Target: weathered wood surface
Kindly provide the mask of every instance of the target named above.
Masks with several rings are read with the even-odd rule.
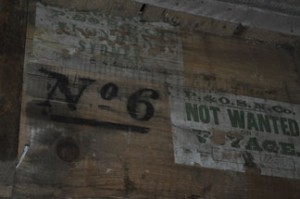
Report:
[[[284,44],[293,45],[300,42],[299,37],[283,34],[278,32],[274,32],[264,29],[256,28],[230,22],[224,20],[220,21],[205,17],[197,16],[160,7],[152,6],[146,3],[145,6],[142,10],[141,19],[145,21],[163,21],[172,25],[181,27],[190,31],[204,33],[210,33],[217,35],[228,37],[237,37],[245,39],[261,41],[276,44]],[[143,5],[134,1],[124,0],[116,0],[112,1],[108,0],[89,0],[89,4],[83,1],[77,0],[68,1],[64,0],[41,0],[41,2],[51,5],[61,7],[66,7],[83,11],[91,10],[95,11],[98,10],[102,10],[102,12],[109,13],[121,16],[134,17],[139,14]]]
[[[300,180],[263,176],[251,169],[244,173],[201,168],[197,166],[188,166],[175,164],[172,137],[172,125],[170,119],[170,108],[168,85],[177,86],[181,84],[188,87],[213,91],[221,91],[236,94],[276,100],[299,104],[299,73],[295,73],[299,64],[290,48],[286,49],[267,44],[234,38],[224,38],[167,26],[161,29],[153,25],[127,18],[128,23],[140,27],[154,27],[149,30],[171,33],[171,40],[158,39],[159,37],[147,38],[155,48],[139,55],[143,58],[141,63],[146,69],[154,59],[161,67],[153,66],[153,70],[144,72],[140,70],[117,67],[123,64],[132,62],[119,57],[115,65],[111,61],[118,58],[110,53],[104,55],[100,53],[93,57],[88,52],[72,54],[72,43],[61,43],[57,39],[53,44],[45,36],[50,30],[34,27],[35,11],[35,4],[30,4],[31,22],[28,27],[26,60],[25,65],[21,129],[19,150],[21,154],[24,145],[29,143],[30,149],[17,171],[14,194],[14,198],[176,198],[181,199],[212,198],[239,198],[243,199],[254,198],[300,198]],[[42,53],[43,45],[48,46],[49,54],[57,49],[59,59],[47,60],[48,54]],[[165,49],[159,47],[170,44],[170,49],[175,46],[177,50],[165,53]],[[135,109],[136,102],[145,105]],[[46,39],[42,42],[34,39],[34,37]],[[125,34],[141,34],[133,31]],[[143,44],[139,39],[135,46]],[[104,59],[111,68],[103,64]],[[161,54],[170,56],[162,59]],[[132,12],[138,12],[138,6]],[[136,54],[130,57],[140,58]],[[117,45],[124,46],[124,42]],[[109,37],[103,40],[110,41]],[[181,68],[185,71],[180,73]]]
[[[13,180],[17,155],[19,123],[19,117],[21,104],[21,100],[20,96],[22,83],[22,72],[25,35],[26,16],[25,11],[26,6],[25,1],[14,1],[4,0],[0,2],[0,83],[0,197],[11,197],[13,186]]]
[[[192,87],[196,87],[208,90],[215,90],[224,91],[236,94],[278,100],[298,104],[300,98],[299,77],[297,73],[298,67],[294,57],[293,49],[289,49],[265,45],[252,41],[241,41],[237,39],[226,39],[203,34],[188,34],[184,36],[184,51],[185,77],[187,85]],[[243,51],[240,49],[248,49]]]

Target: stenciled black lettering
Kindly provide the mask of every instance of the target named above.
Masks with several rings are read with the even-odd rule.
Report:
[[[149,132],[150,130],[149,128],[135,125],[131,125],[119,123],[110,122],[94,120],[92,119],[87,119],[75,117],[62,116],[58,115],[51,115],[51,120],[57,122],[68,124],[84,125],[107,128],[115,130],[121,130],[127,132],[131,132],[145,134]]]
[[[101,97],[106,100],[111,100],[116,97],[117,97],[119,88],[118,87],[116,84],[112,83],[108,83],[106,84],[101,88],[100,93]]]
[[[148,99],[152,99],[154,100],[159,99],[159,93],[156,91],[152,89],[141,89],[131,95],[128,99],[127,106],[127,110],[130,116],[135,119],[141,121],[147,121],[151,119],[153,117],[154,113],[154,108],[152,104],[150,103]],[[141,107],[145,107],[143,111]]]
[[[45,101],[39,104],[40,105],[45,106],[49,106],[51,107],[50,101],[52,98],[54,94],[57,89],[65,96],[65,100],[68,104],[69,109],[73,111],[77,110],[76,109],[76,105],[78,102],[83,92],[88,86],[94,82],[96,81],[88,78],[80,78],[77,80],[81,83],[78,86],[78,93],[76,94],[72,94],[72,93],[69,86],[69,80],[67,76],[56,72],[53,72],[43,68],[42,68],[38,70],[40,71],[40,72],[45,74],[49,77],[57,80],[52,89],[48,92],[47,97]]]

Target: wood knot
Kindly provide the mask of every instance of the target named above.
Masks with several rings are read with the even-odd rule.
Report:
[[[56,146],[56,153],[60,159],[66,162],[70,162],[69,163],[73,162],[78,158],[80,154],[80,150],[77,144],[76,144],[74,139],[70,137],[66,137],[68,138],[63,138],[60,140],[58,142]]]

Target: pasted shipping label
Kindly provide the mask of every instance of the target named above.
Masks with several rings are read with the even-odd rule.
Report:
[[[179,164],[194,165],[199,165],[203,167],[244,172],[249,169],[254,169],[264,175],[292,178],[300,179],[300,132],[299,128],[300,116],[300,106],[298,105],[250,97],[240,96],[225,93],[209,92],[188,88],[170,88],[171,118],[173,127],[173,138],[175,158],[175,162]]]

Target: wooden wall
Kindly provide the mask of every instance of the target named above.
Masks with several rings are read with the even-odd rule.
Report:
[[[17,155],[18,142],[19,120],[21,102],[20,95],[22,84],[22,75],[26,26],[26,15],[25,11],[26,5],[23,1],[8,1],[4,0],[0,2],[0,80],[0,197],[7,197],[11,195],[13,187],[13,180]]]
[[[0,183],[11,188],[0,196],[16,198],[125,198],[150,199],[155,198],[204,199],[300,198],[299,179],[269,176],[262,175],[256,168],[251,167],[242,172],[206,168],[196,165],[177,164],[174,155],[172,112],[177,109],[172,104],[172,99],[182,96],[172,95],[170,90],[185,88],[194,89],[212,93],[221,92],[239,96],[246,96],[295,104],[300,104],[299,66],[297,38],[270,33],[263,36],[257,33],[268,31],[250,29],[250,33],[236,34],[234,25],[227,25],[232,31],[208,33],[175,23],[169,20],[163,20],[146,12],[143,20],[137,17],[142,4],[125,1],[102,1],[85,4],[75,1],[71,4],[67,1],[50,1],[53,6],[47,7],[48,0],[39,5],[41,13],[36,15],[36,4],[32,0],[29,5],[27,35],[23,77],[22,103],[19,142],[19,160],[25,145],[30,148],[14,173],[17,143],[16,139],[18,123],[18,108],[13,113],[13,120],[0,115],[3,128],[12,132],[3,135],[10,135],[4,143],[13,143],[10,151],[1,150],[2,161],[11,161],[9,180],[3,179],[1,170]],[[1,64],[16,66],[12,69],[6,66],[0,68],[1,84],[0,90],[2,107],[11,106],[18,107],[22,53],[22,49],[14,52],[18,57],[7,57]],[[18,79],[14,88],[4,86],[8,79]],[[152,7],[147,7],[149,12],[162,14],[167,11]],[[196,18],[182,13],[173,13],[178,17],[189,19]],[[223,22],[218,25],[210,25],[211,29],[223,27]],[[13,46],[21,46],[22,41],[17,41]],[[246,39],[246,34],[252,34],[252,39]],[[278,40],[269,41],[268,35]],[[68,10],[70,7],[82,11]],[[90,20],[92,16],[100,21]],[[88,11],[99,10],[96,14]],[[97,36],[92,32],[95,28]],[[66,22],[62,27],[60,22]],[[86,33],[88,27],[91,31]]]

